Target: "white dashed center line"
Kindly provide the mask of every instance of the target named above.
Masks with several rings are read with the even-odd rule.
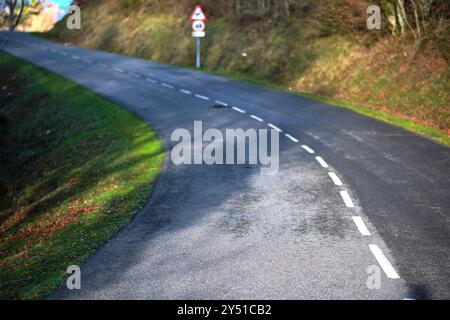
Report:
[[[165,83],[161,83],[161,85],[167,88],[173,89],[174,87],[175,86]]]
[[[64,56],[68,56],[68,54],[67,53],[60,51],[62,52],[59,52],[60,55]]]
[[[203,100],[210,100],[210,98],[199,94],[195,94],[195,98],[196,97]]]
[[[348,191],[344,190],[343,190],[339,192],[344,202],[347,207],[352,208],[354,207],[354,204],[348,193]]]
[[[157,81],[153,79],[149,78],[144,79],[148,82],[155,83],[157,83]]]
[[[316,159],[320,165],[324,168],[328,168],[328,164],[326,163],[322,157],[318,156],[317,155]]]
[[[183,89],[180,89],[180,93],[181,92],[185,94],[190,95],[193,93],[191,91]]]
[[[338,176],[333,172],[328,172],[328,174],[334,183],[334,184],[338,186],[342,186],[343,185],[342,182]]]
[[[393,279],[398,279],[400,278],[398,274],[389,261],[378,246],[374,244],[370,244],[369,247],[376,259],[388,278]]]
[[[370,236],[371,234],[366,226],[364,222],[360,216],[353,216],[352,218],[358,229],[361,234],[361,235],[366,236]]]
[[[308,153],[313,154],[315,153],[315,151],[306,145],[302,145],[302,148],[308,152]]]
[[[247,112],[246,111],[237,107],[232,107],[232,109],[238,112],[243,114]]]
[[[215,103],[223,106],[228,106],[228,104],[219,100],[216,100]]]
[[[282,132],[282,130],[276,126],[270,123],[268,123],[268,126],[274,129],[279,132]]]
[[[254,115],[250,115],[250,117],[260,122],[263,122],[263,119]]]
[[[129,75],[135,78],[141,78],[141,76],[137,74],[130,72],[128,72]]]
[[[75,55],[72,55],[71,57],[76,60],[80,59],[80,57]]]
[[[125,70],[118,68],[113,68],[113,70],[120,73],[124,73]]]
[[[298,140],[298,139],[295,138],[289,134],[285,133],[285,136],[289,139],[296,143],[300,142]]]
[[[98,65],[104,68],[108,68],[108,66],[106,64],[100,63]]]

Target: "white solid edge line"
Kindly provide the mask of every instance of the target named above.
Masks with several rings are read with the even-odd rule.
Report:
[[[260,122],[263,122],[263,119],[254,115],[250,115],[250,117]]]
[[[199,94],[195,94],[195,97],[205,100],[209,100],[210,98]]]
[[[294,142],[297,143],[299,142],[298,139],[295,138],[289,134],[285,133],[285,136]]]
[[[183,89],[180,89],[180,93],[181,92],[185,94],[190,95],[193,93],[191,91]]]
[[[302,145],[301,147],[308,152],[308,153],[313,154],[315,153],[313,149],[312,149],[306,145]]]
[[[369,244],[369,247],[372,253],[383,270],[388,278],[393,279],[399,279],[400,277],[389,261],[378,246],[374,244]]]
[[[324,168],[328,168],[328,165],[322,157],[318,156],[315,157],[319,164]]]
[[[354,207],[354,204],[347,190],[342,190],[341,189],[340,194],[344,202],[347,207],[352,208]]]
[[[228,104],[219,100],[216,100],[215,103],[216,103],[223,106],[228,106]]]
[[[358,229],[361,234],[361,235],[366,236],[370,236],[371,234],[367,227],[366,226],[363,220],[360,216],[353,216],[352,218]]]
[[[279,132],[282,132],[282,130],[276,126],[270,123],[268,123],[268,126],[274,129]]]
[[[166,83],[161,83],[161,85],[167,88],[173,89],[175,87],[171,85]]]
[[[246,113],[246,111],[237,107],[234,107],[233,105],[232,109],[238,112],[242,113]]]
[[[339,177],[333,172],[328,172],[328,174],[334,183],[334,184],[339,186],[343,185],[343,184]]]

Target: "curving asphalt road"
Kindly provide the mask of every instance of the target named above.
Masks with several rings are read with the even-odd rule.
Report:
[[[61,286],[51,295],[51,299],[203,299],[450,299],[450,148],[396,127],[368,118],[345,109],[330,106],[299,96],[191,70],[103,52],[66,46],[21,33],[14,33],[4,50],[73,81],[125,107],[149,123],[165,141],[168,152],[174,146],[169,137],[175,128],[192,129],[194,120],[202,120],[205,128],[269,128],[270,124],[280,129],[280,169],[277,175],[263,176],[257,166],[239,165],[174,165],[169,156],[151,199],[135,219],[82,266],[82,290],[70,291]],[[380,266],[381,283],[380,289],[368,289],[368,266]],[[5,40],[7,33],[2,32],[0,40]]]

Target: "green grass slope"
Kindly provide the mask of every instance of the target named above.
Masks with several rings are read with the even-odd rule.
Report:
[[[161,168],[164,156],[161,142],[145,123],[123,109],[70,82],[3,53],[0,56],[0,205],[0,299],[30,299],[43,297],[63,281],[68,265],[79,265],[97,248],[129,222],[133,215],[148,199]]]
[[[207,35],[202,42],[203,65],[205,70],[277,87],[289,91],[322,98],[342,106],[353,105],[355,110],[424,134],[444,143],[449,143],[450,125],[450,71],[448,63],[437,42],[428,40],[416,56],[412,38],[407,36],[401,38],[383,37],[377,39],[378,35],[367,31],[356,33],[337,31],[320,20],[321,15],[306,14],[303,18],[285,17],[281,19],[241,20],[223,16],[212,16],[207,23]],[[45,36],[50,38],[80,46],[115,52],[188,67],[193,67],[195,59],[195,43],[191,36],[191,25],[188,19],[190,11],[177,9],[175,4],[159,4],[157,8],[153,8],[150,1],[120,1],[114,2],[102,0],[94,2],[83,2],[82,7],[82,30],[67,30],[64,20]]]

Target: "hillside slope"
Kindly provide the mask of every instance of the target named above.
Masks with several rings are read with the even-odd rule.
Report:
[[[207,36],[202,43],[204,69],[248,80],[257,81],[294,92],[305,93],[342,105],[357,105],[357,110],[404,126],[436,138],[442,142],[448,142],[450,135],[450,71],[448,62],[437,41],[431,40],[425,42],[417,53],[412,36],[392,37],[377,32],[337,30],[331,25],[323,21],[324,14],[318,15],[313,9],[303,8],[303,15],[288,16],[278,19],[274,18],[260,19],[244,16],[237,19],[212,13],[207,24]],[[157,8],[148,4],[153,1],[110,1],[101,0],[94,2],[82,2],[82,29],[78,31],[68,31],[63,20],[46,36],[79,46],[100,49],[188,67],[193,67],[195,54],[194,41],[190,35],[189,12],[170,3]],[[364,1],[359,1],[361,10],[365,10]]]
[[[146,124],[118,106],[90,92],[71,82],[4,53],[0,53],[0,265],[0,299],[29,299],[42,298],[62,283],[69,265],[79,265],[132,219],[136,211],[144,205],[151,193],[163,163],[164,155],[162,143]]]

